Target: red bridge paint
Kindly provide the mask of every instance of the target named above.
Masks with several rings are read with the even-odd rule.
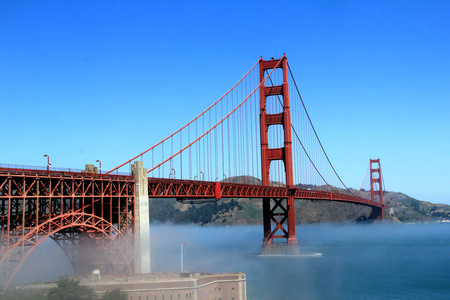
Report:
[[[1,224],[0,267],[6,276],[0,277],[0,288],[8,285],[24,261],[36,247],[46,239],[50,237],[65,251],[76,271],[82,269],[82,260],[75,247],[80,243],[88,241],[93,249],[100,249],[106,254],[99,258],[99,264],[103,271],[133,273],[134,269],[133,241],[135,214],[135,178],[127,174],[115,175],[110,171],[105,174],[86,173],[78,170],[68,169],[13,167],[0,166],[0,220]],[[219,181],[217,177],[223,173],[216,172],[216,181],[203,181],[204,169],[192,180],[175,179],[176,175],[182,177],[183,169],[176,170],[171,166],[169,178],[148,178],[148,198],[216,199],[229,198],[250,198],[263,201],[263,227],[264,235],[263,246],[270,246],[281,240],[290,246],[298,246],[295,231],[295,199],[323,200],[354,203],[372,207],[372,218],[377,219],[384,219],[384,211],[380,160],[370,160],[371,199],[335,192],[295,188],[293,176],[294,167],[293,163],[287,59],[284,55],[281,59],[259,60],[259,89],[259,113],[262,184],[246,184],[234,183],[228,180]],[[286,186],[273,186],[269,179],[271,162],[283,162],[286,182]],[[282,126],[284,144],[278,148],[269,148],[269,128],[275,125]],[[271,114],[266,111],[266,99],[271,96],[281,97],[283,112]],[[280,85],[265,86],[265,72],[271,73],[277,69],[282,71],[282,81]],[[212,139],[213,133],[208,132],[198,134],[195,126],[195,137],[188,136],[193,130],[183,137],[191,144],[205,136]],[[170,141],[172,146],[172,157],[164,157],[164,161],[171,162],[175,155],[173,150],[174,134],[159,143],[164,148],[164,141]],[[220,123],[238,108],[234,108],[223,120],[213,126],[219,128]],[[220,163],[220,155],[215,155],[213,159],[216,164]],[[191,124],[197,125],[198,117],[181,129]],[[190,156],[188,152],[184,157],[184,164]],[[183,139],[180,133],[180,144]]]

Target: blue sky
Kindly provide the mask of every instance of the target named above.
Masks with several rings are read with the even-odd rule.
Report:
[[[44,166],[46,161],[43,155],[48,153],[53,167],[83,168],[84,164],[102,160],[103,169],[110,169],[146,149],[188,122],[222,95],[242,77],[259,58],[281,57],[285,53],[317,131],[328,154],[347,186],[360,187],[370,158],[380,158],[387,189],[402,192],[421,200],[450,204],[450,193],[447,187],[450,180],[449,146],[450,80],[450,1],[160,1],[0,1],[0,101],[2,109],[0,163]]]

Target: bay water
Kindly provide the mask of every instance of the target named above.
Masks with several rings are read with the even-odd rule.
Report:
[[[184,250],[184,270],[207,272],[241,272],[247,275],[247,299],[450,299],[450,224],[393,224],[377,223],[368,225],[345,225],[323,224],[297,226],[296,230],[301,252],[322,252],[322,258],[301,259],[297,258],[258,258],[262,240],[262,226],[201,227],[191,226],[160,225],[151,227],[152,272],[180,271],[181,243],[185,243]]]
[[[225,272],[240,272],[246,274],[248,299],[402,299],[450,299],[450,223],[426,224],[400,224],[376,223],[371,225],[337,224],[317,224],[296,226],[296,230],[301,252],[322,252],[322,258],[301,259],[297,258],[257,258],[261,251],[263,231],[261,225],[220,227],[214,226],[186,226],[162,224],[150,226],[151,242],[151,272],[179,272],[181,261],[181,244],[185,243],[183,250],[185,271],[218,273]],[[38,247],[24,265],[17,275],[14,283],[19,284],[47,280],[56,280],[61,276],[73,274],[71,266],[61,249],[49,239]]]

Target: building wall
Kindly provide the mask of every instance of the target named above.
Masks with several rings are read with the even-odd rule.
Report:
[[[144,283],[137,286],[134,283],[133,286],[125,285],[121,288],[128,293],[130,300],[215,300],[246,300],[246,281],[245,274],[212,274],[210,275],[202,275],[197,278],[192,278],[180,280],[174,280],[167,282],[152,283],[152,286]]]
[[[116,276],[102,276],[100,281],[91,277],[87,278],[71,278],[77,280],[81,280],[80,284],[94,289],[96,293],[100,295],[118,288],[128,293],[128,300],[246,300],[246,276],[242,273],[212,274],[198,273],[151,273],[149,274],[141,274],[128,277]],[[56,287],[56,282],[52,283],[47,283],[35,284],[24,286],[25,289],[32,290],[41,293],[47,293],[51,288]]]

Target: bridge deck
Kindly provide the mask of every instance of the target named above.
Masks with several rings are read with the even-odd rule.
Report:
[[[287,198],[289,192],[293,193],[296,199],[337,201],[360,204],[373,207],[383,207],[380,203],[363,198],[341,193],[303,189],[293,189],[290,191],[285,187],[279,186],[265,186],[253,184],[244,184],[224,182],[220,182],[220,194],[216,193],[216,182],[169,179],[149,178],[149,197],[162,198],[208,199],[215,198]]]
[[[294,198],[299,199],[322,200],[356,203],[373,207],[383,207],[380,203],[363,198],[351,195],[327,191],[322,191],[303,189],[293,189],[290,191],[282,186],[264,186],[252,183],[241,183],[219,182],[220,192],[216,191],[218,183],[207,181],[156,178],[148,178],[148,196],[154,198],[173,198],[196,199],[243,198],[286,198],[289,193],[294,193]],[[78,178],[84,178],[85,180],[106,181],[114,180],[127,181],[134,181],[133,176],[122,174],[102,174],[84,173],[80,171],[68,170],[50,170],[23,168],[10,168],[0,167],[0,176],[4,178],[0,183],[0,198],[13,196],[1,191],[5,183],[5,177],[12,176],[30,177],[35,178],[41,177]],[[20,197],[25,196],[21,193]]]
[[[148,178],[148,191],[149,197],[158,198],[210,199],[231,198],[286,198],[289,193],[293,193],[296,199],[322,200],[355,203],[373,207],[383,207],[380,203],[363,198],[351,195],[327,191],[323,191],[303,189],[295,189],[289,190],[282,186],[265,186],[254,184],[222,182],[216,183],[217,182],[172,179]],[[10,168],[0,167],[0,176],[4,178],[0,183],[0,198],[11,197],[7,192],[3,190],[5,183],[5,177],[12,176],[30,177],[34,178],[43,177],[76,178],[83,178],[87,180],[103,181],[118,180],[127,182],[134,181],[134,176],[123,174],[107,174],[84,173],[80,171],[68,170],[53,170],[22,168]],[[18,197],[24,197],[23,193]]]

